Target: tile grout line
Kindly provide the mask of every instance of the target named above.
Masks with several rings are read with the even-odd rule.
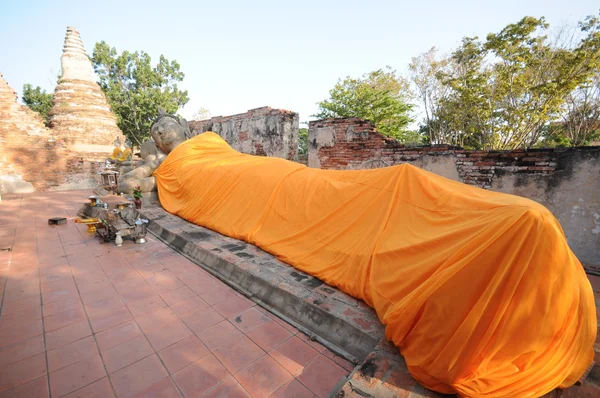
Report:
[[[96,334],[93,329],[84,303],[72,270],[71,263],[66,255],[67,262],[69,266],[69,271],[73,280],[76,289],[82,306],[93,338],[102,364],[107,378],[113,394],[113,397],[117,397],[117,395],[113,385],[104,361],[99,345],[97,341]],[[101,377],[100,379],[92,381],[92,382],[85,385],[80,388],[70,392],[67,394],[71,394],[73,392],[78,391],[102,379]],[[63,245],[63,251],[64,249],[64,245],[61,238],[61,245]],[[78,231],[81,235],[79,228],[75,227]],[[95,259],[95,256],[92,252],[92,254]]]
[[[180,316],[171,309],[171,305],[166,304],[160,293],[156,291],[154,286],[147,282],[149,281],[143,276],[142,275],[138,269],[132,266],[139,276],[143,278],[147,286],[151,286],[150,287],[154,292],[154,293],[158,295],[165,305],[166,306],[161,308],[168,308],[178,320],[180,320],[187,328],[187,324],[182,320]],[[288,338],[278,344],[270,349],[270,351],[274,350],[275,349],[286,342],[290,339],[298,334],[298,331],[294,332],[288,330],[291,334]],[[269,356],[272,358],[269,353],[269,352],[260,347],[261,349],[264,353],[265,354],[259,357],[259,358],[238,371],[238,372],[252,365],[253,364],[257,361],[265,356]],[[115,286],[116,286],[114,281],[108,277],[108,276],[104,270],[104,268],[102,268],[107,278],[111,284],[111,285],[119,295],[120,296],[121,294],[116,290]],[[126,306],[128,311],[132,317],[132,319],[136,324],[139,327],[138,321],[137,320],[133,315],[125,303],[125,307]],[[294,379],[296,380],[302,384],[295,376],[288,371],[286,369],[286,371],[289,375],[290,373],[291,379],[287,381],[285,382],[288,382]],[[174,381],[172,378],[171,374],[167,371],[169,377],[173,382],[180,393],[182,393],[181,392],[178,385]],[[219,363],[226,369],[227,369],[218,358],[214,354],[214,353],[209,350],[209,354],[213,354],[211,355],[216,358]],[[154,354],[154,353],[158,354],[158,352],[153,349],[153,353],[133,363],[136,363]],[[180,277],[176,275],[171,273],[173,276],[175,278],[182,282],[184,286],[188,286],[180,279]],[[224,382],[224,380],[219,383],[218,383],[209,390],[203,393],[203,394],[209,391],[214,389],[218,386]],[[323,355],[321,352],[318,352],[318,355],[306,365],[304,366],[307,366],[315,360],[318,356]],[[166,366],[164,364],[164,363],[160,357],[160,355],[157,355],[161,363],[165,368],[166,370]],[[268,316],[277,318],[277,315],[269,312]],[[238,314],[234,314],[228,318],[224,318],[224,320],[227,320],[230,324],[231,322],[229,318],[230,318]],[[168,267],[160,262],[160,260],[158,260],[159,262],[165,269],[170,271]],[[145,337],[146,341],[149,343],[148,339],[145,333],[142,330],[142,333]],[[233,374],[229,373],[235,381],[239,383]],[[124,257],[128,264],[131,265],[125,254]],[[254,305],[247,309],[240,312],[243,312],[253,307],[257,304],[253,302]],[[164,349],[165,349],[173,345],[178,343],[179,341],[168,346],[163,348]],[[148,315],[156,311],[151,311],[146,314],[142,315],[143,316]],[[199,297],[199,296],[195,291],[194,293],[194,297]],[[192,335],[194,335],[197,337],[196,333],[192,331]],[[285,383],[281,384],[283,385],[277,387],[277,389],[281,388]],[[213,306],[214,305],[210,305],[206,308],[212,308]],[[242,332],[245,336],[247,334],[242,331]],[[224,283],[222,281],[218,280],[218,282]],[[171,247],[169,251],[173,251]],[[271,321],[275,321],[275,319],[271,319]],[[125,322],[119,323],[121,324],[127,322],[126,320]],[[242,388],[246,391],[244,387],[242,385]],[[186,367],[185,367],[179,370],[185,369],[187,366]],[[307,388],[308,390],[312,392],[308,387]],[[174,252],[178,255],[180,253]],[[127,341],[120,343],[122,344],[126,342]],[[134,364],[131,364],[127,366],[130,366]],[[172,290],[176,290],[177,288],[173,289]],[[169,290],[165,292],[169,292],[170,290]],[[149,345],[153,348],[151,344]],[[87,316],[87,312],[86,310],[86,314]],[[88,320],[89,322],[89,318],[88,316]],[[131,340],[126,340],[128,341],[132,340],[130,339]],[[122,368],[123,369],[127,367]],[[146,267],[141,267],[144,268]],[[181,300],[184,301],[186,300]],[[189,366],[192,364],[188,365]],[[107,374],[108,376],[108,371]]]
[[[16,224],[12,242],[12,249],[9,253],[8,258],[8,266],[6,272],[3,290],[2,293],[2,298],[0,301],[0,317],[4,309],[4,301],[6,297],[6,292],[7,294],[6,288],[8,284],[9,276],[10,269],[12,264],[12,259],[14,251],[15,239],[19,225],[18,221],[22,206],[23,196],[22,194],[19,200],[19,207],[17,219],[17,224]],[[37,250],[37,235],[36,237],[36,252]],[[41,296],[41,291],[40,294]]]
[[[273,360],[280,366],[282,366],[270,355],[270,351],[272,351],[279,347],[292,338],[297,335],[300,331],[298,329],[297,331],[293,333],[285,328],[284,329],[291,333],[291,335],[286,339],[273,347],[268,351],[259,346],[258,345],[254,340],[244,332],[240,330],[243,334],[245,336],[249,339],[261,349],[264,353],[265,354],[261,356],[242,368],[237,371],[236,374],[245,369],[251,366],[259,360],[267,356],[271,358]],[[231,376],[249,395],[251,395],[235,376],[235,374],[230,372],[227,368],[222,362],[215,354],[214,356],[214,352],[209,349],[209,353],[203,357],[203,358],[209,355],[212,355]],[[295,375],[291,373],[286,369],[282,367],[287,373],[291,375],[291,379],[286,381],[282,385],[278,386],[276,390],[273,392],[275,392],[284,385],[292,380],[295,380],[308,389],[308,391],[309,391],[314,394],[314,393],[309,387],[304,385],[301,381],[297,379]],[[251,300],[254,304],[254,305],[240,312],[229,317],[224,317],[224,321],[227,321],[239,330],[229,319],[247,310],[256,306],[260,307],[261,306],[257,303]],[[226,377],[225,379],[221,381],[212,387],[208,390],[202,393],[202,395],[203,395],[210,391],[215,389],[215,388],[223,383],[228,379]],[[182,322],[187,326],[187,325],[179,315],[172,310],[170,305],[167,304],[167,306],[172,313]],[[319,356],[325,356],[320,352],[316,350],[314,351],[317,351],[318,355],[310,361],[303,367],[305,367],[309,365],[315,361]],[[285,322],[284,320],[280,318],[275,314],[271,313],[269,310],[265,309],[269,314],[268,316],[271,315],[275,318],[278,318]],[[181,254],[174,250],[170,246],[166,245],[170,250],[179,255],[182,257],[186,258],[185,256],[181,256]],[[185,366],[177,371],[176,373],[192,365],[195,362],[192,362],[192,363]],[[177,275],[173,274],[173,276],[179,280],[186,286],[185,282],[180,279]],[[218,279],[217,278],[217,282],[224,284],[225,286],[229,286],[227,284],[222,281]],[[193,335],[197,337],[202,343],[202,340],[197,336],[196,332],[192,331]],[[176,342],[162,349],[165,349],[172,346],[173,345],[179,343],[177,342]],[[213,308],[214,305],[219,304],[217,303],[213,304],[211,306],[210,303],[208,308]],[[251,329],[247,331],[249,331],[253,330],[259,327],[261,325],[259,325]],[[161,263],[160,260],[158,260],[161,265],[165,267],[167,267],[166,265]],[[200,295],[199,295],[192,290],[196,296],[201,298]],[[157,355],[159,358],[162,364],[162,360],[159,355]],[[275,322],[275,319],[271,319],[271,322]],[[175,384],[179,390],[179,387],[176,382]],[[145,278],[140,274],[145,281],[147,279]],[[138,275],[139,273],[138,269],[134,269],[138,271]],[[215,351],[219,348],[221,348],[222,347],[218,347]],[[149,314],[155,311],[151,311]],[[308,345],[308,343],[304,342],[304,343]],[[331,362],[335,364],[335,362],[331,361]],[[127,262],[128,261],[129,264],[129,262],[126,257]],[[152,286],[150,287],[154,290]],[[160,296],[159,292],[157,294]],[[284,327],[280,325],[279,324],[282,328]],[[165,269],[169,270],[168,268]],[[146,267],[141,267],[144,268]],[[112,285],[112,280],[111,283]],[[184,301],[186,300],[181,300]],[[225,301],[227,300],[222,300]],[[137,325],[137,320],[136,323]],[[164,367],[164,362],[163,365]],[[170,373],[169,374],[171,377]]]
[[[150,284],[146,278],[142,276],[139,270],[134,267],[138,274],[144,279],[145,283],[151,287],[155,294],[159,296],[161,301],[166,304],[165,308],[169,309],[177,319],[181,321],[185,326],[189,328],[180,316],[171,309],[171,305],[166,303],[160,294],[168,293],[179,288],[176,288],[162,292],[163,293],[158,293],[154,286]],[[262,347],[258,347],[266,354],[260,356],[259,358],[243,368],[237,371],[238,372],[250,366],[265,356],[271,356],[272,359],[275,359],[269,354],[280,346],[284,344],[292,338],[298,335],[299,330],[293,331],[288,330],[290,329],[284,328],[289,331],[291,335],[288,338],[274,346],[268,351],[264,350]],[[96,334],[91,327],[91,322],[89,317],[87,313],[87,310],[84,305],[84,311],[94,338],[100,357],[104,365],[104,361],[95,336]],[[180,288],[184,286],[190,289],[181,278],[181,276],[176,275],[171,272],[169,268],[158,259],[158,262],[168,270],[173,277],[181,282],[183,282],[183,286],[180,286]],[[270,320],[278,324],[279,324],[278,320],[286,323],[283,319],[279,318],[276,314],[269,312],[271,311],[265,310],[268,311],[266,315],[275,319]],[[275,392],[285,384],[294,380],[298,381],[300,384],[304,386],[296,377],[296,376],[292,374],[284,368],[288,374],[289,374],[293,377],[284,383],[280,386],[278,386]],[[136,363],[156,353],[163,367],[167,368],[164,363],[158,354],[158,352],[153,349],[151,354],[133,363]],[[225,379],[215,385],[208,390],[201,394],[205,394],[216,389],[220,385],[224,383],[228,378]],[[70,242],[64,241],[62,237],[59,233],[58,235],[65,254],[67,251],[65,247],[65,244]],[[322,352],[318,352],[318,355],[305,365],[305,367],[308,366],[316,360],[320,356],[325,356]],[[101,267],[105,276],[110,283],[113,288],[117,285],[106,275],[106,271]],[[128,306],[125,305],[135,324],[139,327],[138,321],[131,313]],[[211,354],[226,370],[226,368],[221,361],[214,353],[209,350],[209,354]],[[179,387],[174,381],[168,370],[167,369],[168,376],[173,383],[176,387],[179,393],[181,394]],[[110,383],[113,390],[113,394],[115,393],[114,386],[112,386],[112,382],[110,380],[110,376],[105,366],[105,371]],[[184,258],[186,257],[178,253],[168,246],[166,246],[168,251],[179,255]],[[38,261],[38,274],[40,277],[40,285],[42,284],[41,275],[41,267]],[[223,319],[233,324],[231,320],[234,317],[239,314],[239,313]],[[231,377],[241,386],[244,391],[247,391],[237,380],[234,375],[230,373]],[[78,294],[78,298],[82,301],[82,297],[76,282],[75,284],[77,289]],[[72,279],[74,279],[73,269],[69,263],[69,269]],[[96,380],[74,391],[79,391],[84,388],[97,381],[99,380]],[[132,265],[127,258],[127,254],[122,254],[129,265]],[[254,307],[257,303],[253,302],[253,306],[246,309],[240,312],[240,313],[248,310]],[[163,350],[174,345],[181,341],[180,340],[168,346],[163,348]],[[199,294],[192,290],[194,297],[199,297],[201,298]],[[221,283],[226,286],[228,285],[217,278],[216,281]],[[158,310],[158,309],[142,315],[143,316],[148,315]],[[146,341],[149,343],[148,339],[145,333],[142,330],[142,334],[144,334]],[[209,304],[207,308],[211,308],[218,303],[211,305]],[[193,334],[197,339],[198,337],[192,329],[192,336]],[[333,363],[339,366],[341,365],[337,364],[332,360],[326,357],[328,359]],[[243,335],[247,336],[245,331],[240,330],[243,334]],[[252,330],[260,326],[260,325],[248,330],[248,332]],[[120,369],[123,369],[134,364],[130,364]],[[78,229],[79,234],[81,237],[81,229]],[[262,309],[260,305],[258,305],[257,309]],[[45,340],[45,326],[44,328],[44,342]],[[123,344],[132,339],[125,341],[120,344]],[[305,344],[309,344],[307,342],[301,339]],[[49,371],[48,364],[45,365]],[[308,390],[312,392],[307,386],[305,386]],[[40,287],[40,297],[41,295],[41,285]],[[160,243],[164,244],[164,242],[158,241]],[[46,353],[46,362],[47,360],[47,351]],[[38,260],[39,258],[39,250],[38,252]],[[117,292],[120,297],[120,294],[117,290]],[[37,235],[36,237],[36,244],[37,242]],[[282,324],[278,325],[283,327]],[[156,275],[156,272],[152,273]],[[250,340],[254,342],[250,337]],[[185,300],[192,299],[189,298]],[[153,348],[151,344],[149,345]],[[217,348],[215,351],[219,350]],[[183,368],[182,369],[186,368],[187,366]],[[88,244],[84,242],[84,244]],[[96,256],[94,253],[94,257]],[[135,338],[139,336],[133,337]],[[78,341],[82,339],[76,340]],[[48,375],[49,378],[49,372]]]
[[[132,365],[154,354],[155,354],[167,372],[168,378],[172,381],[179,393],[183,396],[184,395],[179,386],[175,381],[172,376],[172,375],[164,363],[164,362],[160,356],[158,351],[156,351],[148,339],[145,332],[141,328],[138,323],[137,319],[133,315],[129,309],[126,303],[125,306],[132,317],[132,319],[140,329],[146,340],[150,346],[153,350],[153,354],[151,354],[133,363],[128,365],[122,369]],[[133,267],[125,255],[124,258],[131,267],[137,272],[139,276],[143,278],[146,283],[160,298],[165,304],[165,307],[152,311],[142,315],[141,317],[145,316],[164,308],[168,308],[171,313],[189,329],[192,333],[192,335],[199,339],[202,343],[202,341],[196,334],[185,322],[177,313],[172,310],[170,305],[166,303],[160,294],[155,290],[153,286],[149,284],[146,278],[141,274],[137,268]],[[233,378],[237,381],[234,375],[230,373],[227,369],[218,358],[214,355],[212,351],[208,350],[208,354],[201,358],[203,358],[211,354],[231,376]],[[117,290],[115,286],[113,281],[107,276],[107,278],[115,290],[120,295]],[[170,347],[180,342],[180,340],[165,347],[160,350],[161,351]],[[192,365],[195,361],[174,372],[176,373]],[[183,283],[183,286],[187,286],[176,274],[171,274],[178,280]],[[158,259],[158,263],[166,269],[170,271],[165,264],[162,264]],[[221,381],[211,388],[211,390],[222,383],[224,381]],[[231,323],[228,318],[224,318],[224,321]],[[194,293],[196,297],[200,297],[195,291]],[[133,339],[133,338],[121,343],[122,344]],[[265,352],[265,355],[269,355],[266,351],[262,350]],[[210,305],[206,308],[213,308]],[[169,251],[173,251],[170,247]],[[120,324],[124,323],[129,321],[125,321]],[[260,360],[264,355],[259,358]],[[176,290],[176,288],[171,290]],[[203,394],[207,392],[206,390]],[[157,241],[161,243],[163,242]],[[165,293],[170,291],[166,291]],[[255,361],[251,362],[254,363]]]
[[[139,325],[137,320],[130,311],[130,310],[126,303],[125,306],[132,317],[133,320],[138,327],[141,331],[143,336],[150,346],[161,364],[167,373],[169,378],[182,398],[185,397],[179,386],[173,378],[173,377],[163,360],[159,354],[159,352],[177,343],[181,340],[165,347],[161,350],[157,351],[154,348],[146,335],[146,333]],[[193,332],[187,325],[171,308],[164,300],[160,294],[155,291],[154,287],[152,287],[139,271],[139,270],[132,265],[126,255],[124,257],[127,262],[146,283],[160,298],[160,299],[166,306],[192,333],[195,336]],[[143,316],[148,315],[156,311],[161,310],[159,309],[143,315]],[[112,280],[109,280],[112,286],[116,289]],[[166,265],[159,262],[162,266],[166,268]],[[178,278],[174,275],[178,280]],[[120,295],[120,293],[116,292]]]
[[[13,254],[12,249],[10,253],[9,251],[8,260],[8,268],[7,266],[5,277],[4,284],[2,292],[2,297],[0,301],[0,316],[1,318],[4,308],[4,301],[6,297],[8,283],[10,270],[12,263],[12,258]],[[13,246],[14,248],[14,243]]]
[[[235,374],[229,371],[223,362],[211,351],[207,348],[210,353],[205,356],[212,355],[230,375],[236,382],[250,397],[252,396],[249,391],[245,388],[235,376]],[[256,359],[246,366],[236,372],[237,373],[253,364],[264,357],[270,355],[263,348],[257,345],[265,354]],[[215,385],[208,390],[202,393],[199,397],[205,396],[209,392],[216,389],[218,386],[223,384],[228,378],[225,378]],[[178,371],[185,369],[193,364],[189,364],[183,368]],[[252,341],[244,332],[240,330],[243,334],[246,337]],[[197,338],[202,342],[202,340],[192,331]],[[231,323],[227,317],[223,319]],[[212,306],[207,307],[212,309]],[[220,347],[214,350],[217,351]],[[240,314],[234,314],[235,316]],[[243,312],[247,310],[241,311]],[[236,326],[232,324],[234,327]]]
[[[252,301],[257,306],[267,311],[284,322],[296,328],[297,332],[293,333],[292,336],[271,349],[271,351],[283,344],[292,337],[297,335],[299,331],[309,337],[312,335],[303,330],[303,326],[299,324],[295,325],[291,322],[286,321],[287,317],[276,314],[278,313],[261,302],[257,302],[251,299],[242,292],[236,285],[227,283],[225,280],[217,276],[208,268],[197,263],[186,253],[178,248],[171,246],[167,241],[163,240],[152,231],[148,231],[152,234],[174,252],[191,262],[198,267],[217,279],[218,281],[231,288],[248,300]],[[322,352],[318,352],[318,355],[305,365],[305,367],[314,362],[319,356],[323,356],[323,357],[342,369],[345,373],[348,371],[334,361],[326,357]],[[314,394],[310,388],[298,380],[294,374],[292,377]],[[322,344],[326,350],[330,351],[336,354],[335,350],[330,350],[327,345]],[[248,364],[244,369],[252,365],[253,364]],[[270,351],[266,354],[270,356]],[[341,359],[345,359],[343,355]],[[224,319],[228,320],[230,319],[226,318]],[[354,363],[351,360],[350,363]],[[306,344],[309,344],[305,341]]]
[[[107,279],[120,298],[123,302],[125,307],[132,318],[132,320],[140,330],[145,340],[152,349],[152,353],[128,365],[113,372],[113,374],[137,363],[153,355],[155,355],[167,373],[168,377],[176,388],[181,397],[185,397],[177,384],[160,356],[151,343],[143,330],[139,325],[137,320],[131,312],[131,311],[119,292],[116,288],[113,281],[112,281],[107,274]],[[158,295],[165,305],[167,307],[169,307],[159,294],[154,291],[154,289],[140,273],[135,267],[134,268],[124,254],[123,257],[129,266],[131,266],[151,289]],[[136,336],[119,344],[116,347],[140,336]],[[126,321],[112,327],[114,327],[130,321]],[[150,314],[156,311],[151,311],[143,316]],[[107,370],[108,379],[111,379],[110,375]],[[162,349],[168,348],[176,342]],[[111,381],[111,387],[112,385],[112,379]]]
[[[252,396],[248,390],[235,378],[234,374],[230,373],[230,377],[227,377],[218,383],[202,393],[198,398],[201,398],[211,392],[216,390],[218,386],[222,385],[230,378],[232,378],[248,395],[248,396],[252,397]]]
[[[334,361],[328,358],[321,352],[315,349],[296,335],[302,331],[298,331],[292,334],[288,338],[274,346],[268,351],[265,350],[261,347],[249,336],[243,332],[245,336],[265,352],[265,355],[263,355],[237,371],[236,374],[243,370],[248,368],[261,359],[265,356],[269,356],[273,360],[280,366],[289,374],[291,375],[293,380],[295,380],[302,385],[309,391],[316,396],[316,395],[310,388],[297,378],[297,375],[293,374],[286,369],[274,358],[269,353],[280,347],[294,337],[296,337],[316,351],[317,351],[317,355],[307,363],[303,367],[303,369],[307,367],[314,362],[321,356],[330,361],[342,369],[346,372],[346,370]],[[284,385],[292,380],[288,380],[280,386],[273,392],[275,392]],[[237,378],[232,373],[232,377],[243,387]],[[252,329],[253,330],[261,326],[259,325]],[[224,319],[229,320],[228,317]],[[324,348],[328,351],[327,347]],[[275,322],[274,320],[271,321]],[[218,359],[219,358],[215,356]]]
[[[266,310],[303,333],[310,336],[314,335],[318,338],[317,341],[323,345],[329,350],[338,354],[344,358],[356,360],[356,362],[361,362],[354,357],[335,345],[317,335],[301,324],[292,320],[288,317],[280,313],[277,309],[265,304],[262,300],[256,301],[250,298],[254,295],[245,294],[245,289],[220,275],[210,268],[204,265],[199,260],[198,262],[183,250],[177,247],[173,246],[166,240],[161,238],[160,235],[150,230],[148,230],[158,241],[163,243],[175,253],[189,261],[197,267],[208,273],[211,276],[236,292],[242,298],[252,301],[258,306]],[[164,228],[162,223],[154,222]],[[188,222],[188,224],[195,225]]]
[[[6,288],[8,284],[10,270],[12,265],[13,250],[11,250],[8,257],[8,265],[5,278],[4,285],[4,289],[2,293],[2,298],[0,302],[0,317],[4,309],[4,302],[7,292]],[[20,215],[22,204],[23,197],[21,196],[19,203],[19,207],[18,214]],[[14,247],[14,241],[17,231],[19,224],[15,225],[15,232],[13,238],[13,249]],[[25,383],[22,383],[18,385],[2,391],[9,391]],[[37,235],[36,237],[36,253],[37,251]],[[39,275],[39,260],[38,262],[38,277]],[[41,286],[40,288],[40,302],[41,300]],[[29,359],[31,357],[28,357],[21,360]],[[45,340],[44,343],[44,353],[45,351]],[[49,391],[49,382],[47,378],[48,386]],[[46,371],[47,369],[47,359],[46,361]],[[12,344],[19,344],[16,342]],[[10,366],[9,364],[5,366]],[[17,215],[17,219],[19,218]]]
[[[46,374],[48,397],[52,398],[52,393],[50,381],[50,374],[48,358],[48,352],[46,338],[46,331],[44,315],[43,303],[42,288],[41,289],[42,281],[41,268],[40,264],[38,242],[38,235],[37,233],[38,229],[36,224],[36,253],[38,274],[39,284],[39,289],[40,305],[42,325],[42,333],[44,345],[44,350],[46,369]],[[19,213],[20,216],[20,210]]]
[[[39,280],[40,302],[40,307],[42,315],[41,319],[42,321],[42,331],[44,346],[44,350],[46,366],[46,373],[48,389],[49,398],[52,398],[52,392],[50,382],[50,374],[48,358],[48,352],[46,338],[46,331],[44,315],[43,300],[41,285],[42,285],[41,280],[42,276],[41,275],[41,269],[39,261],[39,250],[37,250],[37,233],[36,236],[36,248],[38,260],[38,274]]]
[[[58,238],[62,247],[64,256],[68,266],[69,266],[69,272],[71,275],[71,279],[72,279],[76,289],[77,289],[77,283],[75,282],[75,278],[71,269],[71,264],[69,263],[69,259],[63,243],[63,240],[59,232],[58,234]],[[98,380],[95,380],[89,383],[74,391],[71,391],[64,395],[66,395],[79,390],[88,386],[96,382]],[[50,368],[48,365],[48,352],[46,349],[46,364],[48,371],[48,380],[50,379]],[[88,337],[87,336],[64,345],[63,347],[67,345],[84,339]],[[81,295],[79,294],[79,290],[77,290],[78,297],[81,301],[81,305],[83,306],[83,300],[81,300]],[[87,319],[87,314],[84,307],[83,309]],[[67,367],[74,364],[72,364],[60,368],[63,369]],[[45,330],[44,332],[44,345],[45,343]],[[93,330],[90,325],[90,329],[93,334]],[[50,381],[48,381],[48,388],[50,386]],[[40,296],[41,294],[41,284],[40,286]],[[64,327],[68,327],[72,325],[68,325]],[[58,349],[62,347],[58,347],[54,349]],[[52,394],[52,390],[50,390],[50,394]],[[43,312],[43,305],[42,307],[42,314]],[[49,396],[52,398],[52,395]],[[77,363],[82,361],[78,361]],[[41,283],[41,277],[40,280]],[[89,318],[88,321],[89,324]],[[68,278],[63,278],[66,279]],[[43,320],[43,315],[42,318]],[[59,370],[61,369],[56,369]]]
[[[267,351],[254,342],[247,334],[240,330],[240,332],[255,344],[263,351],[264,355],[261,356],[245,366],[235,372],[235,374],[230,372],[220,359],[213,353],[223,346],[217,348],[213,351],[207,348],[209,353],[201,358],[203,358],[211,354],[240,386],[250,395],[251,395],[235,376],[239,372],[249,367],[260,360],[266,356],[268,356],[276,362],[280,367],[281,365],[273,358],[272,358],[268,351]],[[210,391],[215,389],[218,386],[224,383],[228,378],[223,379],[208,390],[202,393],[200,397]],[[271,351],[280,346],[296,335],[296,332],[282,342],[271,348]],[[175,373],[179,372],[191,366],[195,362],[193,362],[180,369]],[[292,379],[295,379],[295,375],[292,374],[286,369],[282,367],[286,372],[292,376]],[[221,322],[226,321],[233,325],[235,327],[228,318],[224,318]],[[196,336],[202,343],[202,340],[197,336],[196,332],[192,331],[193,335]],[[258,329],[259,325],[250,330]],[[232,315],[232,317],[240,314],[242,312]],[[281,388],[285,383],[281,384],[283,385],[277,387],[277,389]],[[178,343],[173,343],[173,344],[165,348],[165,349],[173,345]],[[248,310],[248,309],[241,311],[243,312]],[[206,308],[213,308],[210,306]],[[184,324],[186,323],[180,319]],[[306,388],[312,392],[308,387]],[[209,327],[204,330],[211,328]],[[289,379],[286,383],[290,381]],[[239,329],[236,327],[238,331]],[[174,315],[178,316],[177,314]]]

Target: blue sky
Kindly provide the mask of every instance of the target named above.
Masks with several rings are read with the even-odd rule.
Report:
[[[600,6],[597,0],[499,0],[359,1],[318,1],[308,0],[291,3],[280,1],[237,1],[145,0],[61,1],[3,0],[0,12],[0,71],[11,86],[20,93],[25,82],[53,91],[59,69],[64,37],[68,24],[78,29],[90,56],[95,42],[103,40],[119,50],[145,50],[156,60],[160,54],[178,61],[187,76],[181,86],[189,91],[191,100],[180,113],[188,118],[201,107],[207,108],[213,116],[240,113],[252,108],[268,106],[300,112],[300,121],[306,121],[317,109],[315,103],[325,98],[339,77],[356,76],[389,65],[405,74],[410,59],[436,45],[442,52],[451,51],[464,36],[477,35],[482,37],[526,16],[545,16],[552,26],[574,24],[587,15],[597,13]]]

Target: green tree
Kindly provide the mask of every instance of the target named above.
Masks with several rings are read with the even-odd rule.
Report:
[[[142,51],[131,52],[125,51],[119,55],[115,48],[111,48],[108,44],[103,41],[95,45],[92,60],[94,68],[100,79],[100,85],[105,93],[110,104],[117,117],[118,125],[127,137],[139,145],[149,138],[149,130],[152,123],[157,117],[158,108],[162,107],[167,113],[176,114],[179,108],[186,104],[189,100],[188,93],[179,89],[177,83],[182,81],[185,75],[180,70],[180,65],[175,60],[169,61],[162,54],[157,65],[152,67],[150,55]]]
[[[413,121],[410,115],[413,106],[410,102],[412,95],[408,82],[397,75],[395,71],[388,67],[384,70],[382,69],[365,74],[362,78],[355,78],[347,77],[343,80],[339,80],[333,89],[329,92],[330,98],[318,103],[319,113],[313,116],[320,118],[346,118],[353,117],[370,120],[382,134],[392,137],[404,142],[414,140],[416,133],[409,131],[407,126]]]
[[[429,80],[433,72],[440,84],[449,90],[437,98],[430,95],[426,99],[436,101],[425,105],[429,111],[422,129],[432,143],[443,141],[469,148],[506,149],[534,146],[541,140],[562,145],[565,141],[575,145],[589,141],[595,132],[597,116],[592,83],[600,67],[600,20],[593,15],[578,24],[579,34],[565,40],[551,40],[547,34],[549,26],[543,18],[525,17],[516,23],[508,25],[498,33],[490,33],[483,42],[476,37],[463,39],[461,46],[453,52],[446,65],[434,73],[434,61],[426,58],[426,68],[416,69],[420,65],[414,61],[410,71],[417,70],[417,79],[412,78],[423,104],[424,89],[437,86]],[[552,139],[552,134],[566,133],[567,139]],[[561,128],[556,123],[563,117]]]
[[[308,128],[302,127],[304,128],[299,128],[298,139],[298,154],[301,155],[306,155],[308,152]]]
[[[472,149],[477,149],[489,147],[492,134],[490,128],[492,109],[490,102],[490,88],[488,84],[490,77],[490,72],[484,65],[485,54],[482,44],[477,37],[463,38],[462,45],[452,55],[450,61],[452,67],[450,71],[440,71],[437,75],[441,82],[450,89],[448,95],[440,99],[439,108],[435,119],[437,124],[448,129],[451,143]]]
[[[600,139],[600,68],[591,82],[582,85],[568,95],[563,106],[562,121],[555,124],[555,133],[554,142],[563,138],[572,146],[577,146],[588,145],[595,140]]]
[[[192,116],[192,120],[196,121],[201,120],[206,120],[211,118],[211,112],[207,109],[203,107],[200,107]]]
[[[564,103],[571,92],[591,79],[600,65],[600,37],[597,18],[590,17],[580,25],[585,37],[572,48],[555,47],[545,34],[549,26],[543,18],[526,17],[515,24],[510,24],[497,34],[489,34],[484,48],[497,60],[493,66],[493,79],[494,123],[495,138],[494,147],[504,149],[532,146],[540,139],[546,125],[559,117]]]
[[[444,85],[438,77],[442,74],[447,73],[451,63],[449,58],[444,58],[438,59],[436,47],[432,47],[431,49],[417,57],[413,57],[409,66],[409,76],[416,90],[416,97],[420,103],[422,111],[424,112],[425,118],[423,122],[420,126],[420,131],[424,136],[424,140],[429,144],[441,144],[449,142],[452,138],[448,134],[450,131],[446,123],[439,119],[440,109],[442,102],[449,96],[450,88],[446,85]]]
[[[26,105],[32,110],[39,113],[43,119],[46,126],[48,126],[49,113],[52,106],[52,94],[47,92],[37,85],[34,89],[31,84],[25,84],[23,87],[23,91],[22,102]]]

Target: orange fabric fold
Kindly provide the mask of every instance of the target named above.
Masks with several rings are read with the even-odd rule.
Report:
[[[213,132],[200,134],[177,147],[155,172],[161,205],[169,212],[194,223],[257,246],[298,269],[310,274],[371,305],[386,326],[386,337],[399,347],[412,375],[425,387],[444,393],[455,393],[470,397],[539,397],[557,387],[567,387],[576,382],[593,360],[597,325],[593,292],[582,266],[569,248],[560,224],[544,206],[525,198],[482,190],[432,174],[407,164],[379,169],[343,171],[312,169],[288,160],[240,154]]]

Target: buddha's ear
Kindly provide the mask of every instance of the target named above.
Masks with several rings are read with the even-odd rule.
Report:
[[[179,124],[182,126],[186,139],[192,138],[191,137],[191,131],[187,122],[183,117],[178,117]]]

